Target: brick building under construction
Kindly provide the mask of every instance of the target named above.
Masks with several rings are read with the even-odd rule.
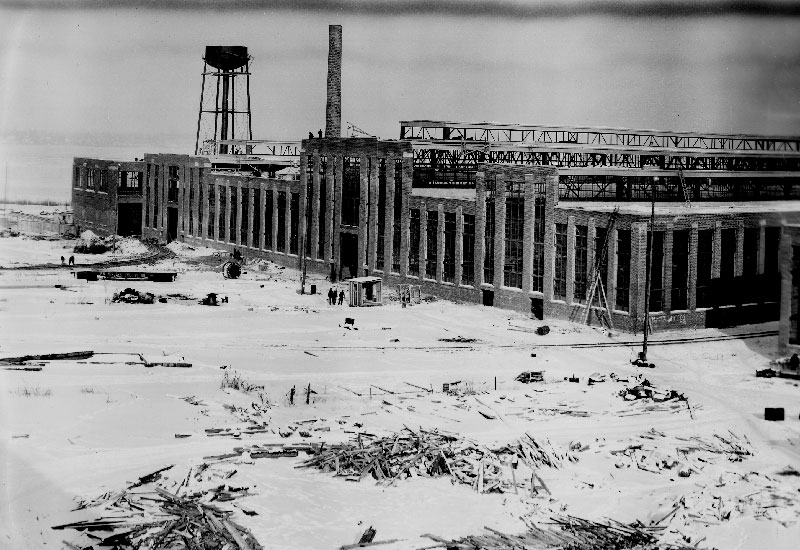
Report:
[[[653,328],[738,325],[779,319],[782,225],[800,223],[800,138],[432,121],[401,121],[399,140],[340,136],[341,27],[331,26],[325,135],[296,142],[258,141],[217,135],[193,155],[148,155],[134,163],[75,158],[73,181],[73,207],[77,225],[102,233],[114,232],[226,249],[241,248],[248,254],[336,277],[379,275],[389,284],[412,283],[437,296],[530,312],[538,318],[558,317],[582,322],[604,316],[622,330],[641,330],[647,307]]]

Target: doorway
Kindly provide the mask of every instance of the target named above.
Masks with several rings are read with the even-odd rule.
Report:
[[[177,208],[167,208],[167,223],[168,221],[167,230],[167,241],[170,242],[177,239],[178,233],[178,212]]]
[[[353,277],[359,276],[358,261],[358,235],[349,233],[341,232],[340,237],[340,279],[344,280]]]
[[[531,314],[535,319],[539,320],[543,320],[543,298],[530,298],[530,308]]]
[[[482,302],[484,306],[494,306],[494,290],[482,290]]]
[[[119,203],[117,211],[118,218],[117,223],[117,233],[123,237],[141,237],[142,233],[142,204],[136,203]]]

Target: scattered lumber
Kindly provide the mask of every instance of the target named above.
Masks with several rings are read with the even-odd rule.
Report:
[[[618,395],[627,401],[632,401],[642,399],[649,399],[658,403],[675,400],[683,401],[687,400],[686,396],[672,389],[664,389],[653,386],[647,379],[643,379],[639,384],[629,386],[618,392]]]
[[[475,338],[470,338],[459,336],[454,337],[446,338],[441,338],[437,339],[441,342],[454,343],[477,343],[480,341]]]
[[[7,363],[20,364],[29,361],[43,361],[66,360],[83,360],[91,358],[94,354],[94,351],[79,351],[75,352],[55,353],[49,354],[27,355],[15,357],[0,358],[0,363]]]
[[[538,442],[530,435],[500,449],[492,450],[471,441],[447,434],[422,429],[415,431],[407,427],[400,432],[381,438],[359,433],[360,445],[358,441],[327,446],[296,466],[300,468],[316,468],[353,481],[361,481],[369,476],[381,484],[393,484],[397,480],[412,477],[429,477],[450,476],[454,482],[470,485],[478,492],[507,492],[515,490],[516,482],[510,472],[509,466],[514,456],[530,467],[560,467],[565,460],[578,460],[570,453],[559,452],[548,442]]]
[[[422,535],[445,545],[450,550],[516,550],[520,548],[563,548],[573,550],[619,549],[654,550],[661,548],[656,535],[663,529],[659,527],[645,526],[638,523],[626,524],[612,520],[601,522],[591,521],[573,516],[551,517],[552,528],[544,529],[533,525],[526,533],[515,535],[503,533],[490,527],[483,527],[489,533],[481,535],[471,535],[457,540],[448,540],[431,535]],[[690,546],[681,547],[671,546],[672,550],[695,548]]]
[[[544,382],[543,371],[526,371],[528,372],[523,372],[518,375],[515,380],[522,383]]]
[[[83,507],[97,513],[97,518],[56,525],[51,528],[58,530],[74,530],[82,533],[76,540],[64,542],[71,548],[90,550],[110,547],[122,549],[145,548],[156,550],[174,548],[224,548],[234,550],[264,550],[247,529],[238,525],[229,519],[230,512],[209,504],[209,500],[230,500],[236,497],[237,490],[232,488],[222,491],[219,487],[182,496],[168,491],[150,481],[133,485],[118,493],[109,493],[91,501],[91,507]],[[151,480],[166,469],[162,469],[139,480]],[[131,490],[141,485],[151,485],[146,489]],[[191,469],[187,479],[192,475]]]
[[[426,392],[433,393],[433,390],[431,389],[420,386],[407,382],[404,381],[405,384],[415,388],[417,388]]]
[[[616,468],[635,466],[641,470],[657,474],[678,475],[682,477],[688,477],[702,469],[706,465],[714,462],[723,457],[732,462],[739,462],[753,454],[752,447],[749,441],[730,432],[723,434],[715,434],[710,438],[675,436],[669,436],[654,429],[641,434],[625,448],[609,451],[617,458]]]

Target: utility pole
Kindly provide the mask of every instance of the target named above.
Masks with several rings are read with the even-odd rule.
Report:
[[[655,220],[654,208],[655,204],[655,184],[658,180],[654,180],[651,186],[651,215],[649,225],[647,247],[647,254],[645,304],[643,338],[643,346],[641,354],[641,361],[647,361],[647,351],[649,328],[649,314],[651,281],[651,276],[653,257],[653,236]]]

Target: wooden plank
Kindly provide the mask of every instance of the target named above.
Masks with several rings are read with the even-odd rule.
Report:
[[[246,541],[241,535],[236,528],[231,525],[227,520],[222,520],[222,524],[226,530],[230,533],[234,540],[241,550],[252,550],[248,543]]]
[[[0,363],[22,363],[28,361],[42,361],[65,360],[82,360],[91,358],[94,354],[94,351],[78,351],[76,352],[54,353],[50,354],[28,355],[13,357],[0,358]]]
[[[406,539],[389,539],[391,540],[368,542],[370,543],[355,543],[341,546],[338,550],[350,550],[356,548],[361,548],[381,545],[390,544],[401,541]]]

